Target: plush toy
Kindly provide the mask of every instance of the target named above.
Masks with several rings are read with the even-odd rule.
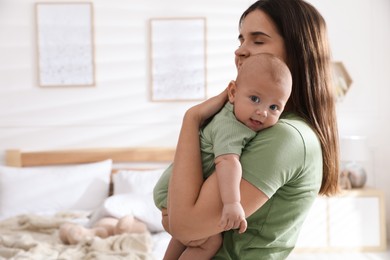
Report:
[[[122,234],[127,233],[142,233],[147,231],[146,225],[133,217],[133,216],[128,215],[119,219],[111,217],[107,217],[103,218],[96,222],[92,228],[86,228],[80,225],[73,223],[66,223],[60,226],[59,232],[59,236],[61,240],[64,244],[68,244],[73,245],[90,239],[96,236],[101,238],[105,238],[110,236]]]

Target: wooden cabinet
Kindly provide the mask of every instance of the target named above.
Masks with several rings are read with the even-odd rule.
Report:
[[[294,252],[323,251],[382,251],[386,250],[386,234],[384,193],[378,189],[366,188],[360,189],[346,190],[334,197],[320,197],[316,200],[307,217],[304,223]]]

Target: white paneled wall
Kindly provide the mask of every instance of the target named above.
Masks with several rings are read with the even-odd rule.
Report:
[[[390,224],[390,191],[388,187],[390,183],[390,140],[389,136],[390,130],[390,118],[389,114],[390,106],[390,82],[388,77],[390,73],[390,1],[386,0],[371,1],[367,0],[348,0],[332,1],[310,0],[314,5],[321,11],[328,23],[329,34],[333,52],[333,56],[335,60],[343,61],[353,79],[352,87],[343,101],[338,104],[338,111],[339,131],[341,136],[356,135],[366,136],[368,141],[369,157],[365,164],[368,172],[368,185],[383,189],[386,193],[386,205],[387,223]],[[387,225],[387,234],[390,239],[390,225]]]
[[[164,0],[93,0],[94,11],[96,87],[41,88],[37,86],[37,70],[36,37],[33,0],[1,0],[0,5],[0,161],[6,148],[21,148],[29,150],[96,147],[151,146],[175,146],[183,113],[194,102],[149,102],[149,78],[148,20],[153,17],[174,17],[205,16],[207,20],[207,72],[208,96],[214,95],[223,89],[235,75],[233,52],[237,46],[238,19],[242,12],[254,0]],[[370,158],[368,165],[369,173],[368,180],[369,184],[387,191],[387,219],[390,224],[390,192],[387,187],[390,182],[390,137],[389,103],[390,88],[388,76],[390,72],[390,0],[308,0],[319,9],[327,21],[334,60],[343,61],[353,79],[352,88],[343,101],[338,104],[340,135],[366,135],[369,142]]]
[[[149,102],[149,39],[148,20],[153,17],[174,17],[205,16],[207,20],[207,40],[208,95],[213,95],[222,90],[235,75],[233,51],[237,45],[238,18],[250,1],[139,1],[131,0],[93,1],[94,15],[96,76],[96,87],[71,87],[41,88],[37,86],[37,72],[36,35],[34,7],[35,1],[27,0],[11,1],[0,1],[0,152],[7,148],[40,149],[56,149],[72,147],[137,146],[175,146],[183,113],[194,102]]]

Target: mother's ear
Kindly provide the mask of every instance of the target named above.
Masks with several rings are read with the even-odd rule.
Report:
[[[234,101],[237,89],[236,83],[233,79],[232,82],[231,80],[228,86],[228,98],[230,103],[234,103]]]

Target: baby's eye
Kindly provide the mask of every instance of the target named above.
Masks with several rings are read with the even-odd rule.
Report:
[[[274,111],[278,109],[278,106],[276,105],[272,105],[271,104],[270,109]]]
[[[260,98],[256,96],[250,96],[251,101],[256,103],[260,103]]]

